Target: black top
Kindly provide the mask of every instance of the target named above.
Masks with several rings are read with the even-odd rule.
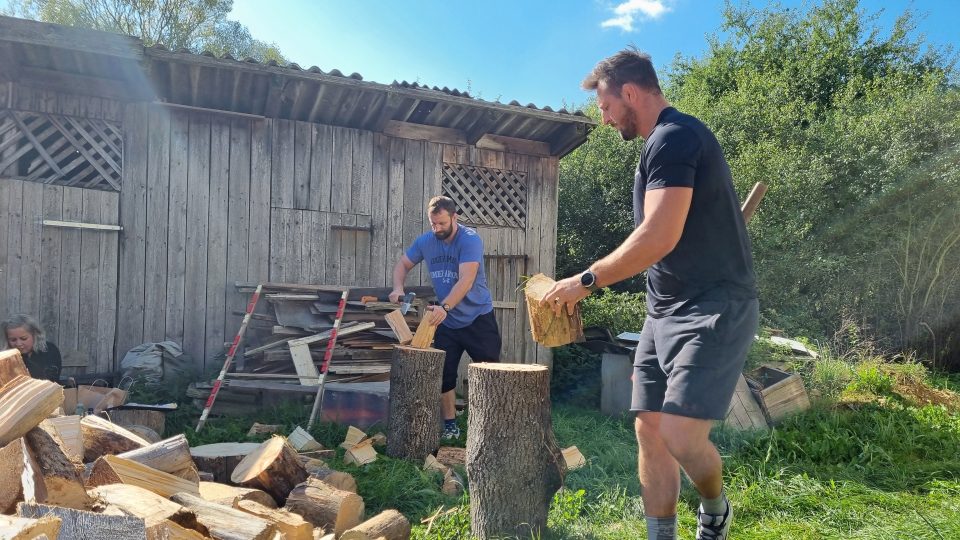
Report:
[[[692,201],[682,235],[674,250],[647,270],[647,301],[649,314],[655,317],[670,315],[689,301],[697,300],[751,299],[757,297],[750,243],[729,168],[718,141],[710,130],[696,118],[669,107],[662,111],[652,132],[645,142],[643,152],[635,174],[634,203],[635,222],[638,227],[643,221],[643,206],[646,191],[668,187],[693,187]]]
[[[36,379],[46,379],[54,382],[58,382],[62,364],[62,360],[60,350],[52,343],[47,340],[46,345],[47,350],[43,352],[33,352],[23,358],[25,364],[31,376]]]

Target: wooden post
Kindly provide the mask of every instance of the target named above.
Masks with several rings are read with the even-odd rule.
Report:
[[[433,349],[421,349],[405,346],[397,346],[394,351],[391,368],[387,452],[388,456],[407,459],[420,463],[438,447],[440,434],[440,394],[445,355],[444,351]]]
[[[550,501],[562,484],[566,469],[561,451],[554,439],[550,413],[549,368],[537,365],[489,363],[473,363],[468,370],[470,410],[466,452],[466,466],[471,497],[471,531],[480,539],[508,536],[530,537],[539,535],[546,526]],[[523,492],[523,498],[512,495]]]

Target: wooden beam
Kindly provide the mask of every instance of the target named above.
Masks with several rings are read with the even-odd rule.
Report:
[[[490,129],[494,127],[504,115],[489,110],[483,112],[479,118],[474,123],[467,133],[466,142],[471,145],[475,145],[488,133]]]
[[[92,230],[111,231],[122,231],[124,227],[116,225],[99,224],[56,220],[42,220],[42,225],[56,227],[80,229]]]
[[[213,114],[224,115],[260,121],[266,120],[266,116],[227,110],[213,109],[202,107],[186,105],[176,103],[156,101],[152,104],[172,109]]]
[[[466,136],[463,131],[455,129],[432,126],[389,120],[383,128],[383,133],[390,136],[408,139],[421,140],[444,144],[466,145]]]
[[[543,156],[547,157],[551,155],[550,145],[544,142],[492,134],[485,134],[475,143],[478,148],[521,154]]]
[[[75,28],[67,26],[0,16],[0,40],[32,45],[39,45],[79,52],[111,56],[140,62],[144,56],[142,43],[139,39],[114,33]]]
[[[154,94],[147,84],[137,85],[130,81],[86,75],[35,67],[21,66],[19,70],[19,82],[27,85],[44,87],[49,89],[78,94],[122,100],[138,100],[153,99]]]

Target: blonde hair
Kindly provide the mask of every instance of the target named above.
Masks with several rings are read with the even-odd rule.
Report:
[[[33,352],[45,352],[47,349],[47,342],[45,333],[36,319],[28,315],[22,314],[16,314],[3,321],[0,325],[0,329],[3,333],[3,337],[6,341],[6,334],[9,329],[19,328],[24,327],[34,338]]]

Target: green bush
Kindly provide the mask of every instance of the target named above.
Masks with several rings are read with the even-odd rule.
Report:
[[[640,332],[646,316],[646,308],[645,293],[616,292],[608,288],[604,288],[599,292],[584,299],[581,304],[583,322],[584,326],[596,326],[608,329],[615,336],[623,332]]]
[[[889,395],[892,392],[895,380],[887,371],[882,368],[883,364],[880,360],[868,361],[861,362],[854,366],[854,373],[853,380],[847,385],[847,390],[851,392],[863,393],[867,393],[879,396]]]

